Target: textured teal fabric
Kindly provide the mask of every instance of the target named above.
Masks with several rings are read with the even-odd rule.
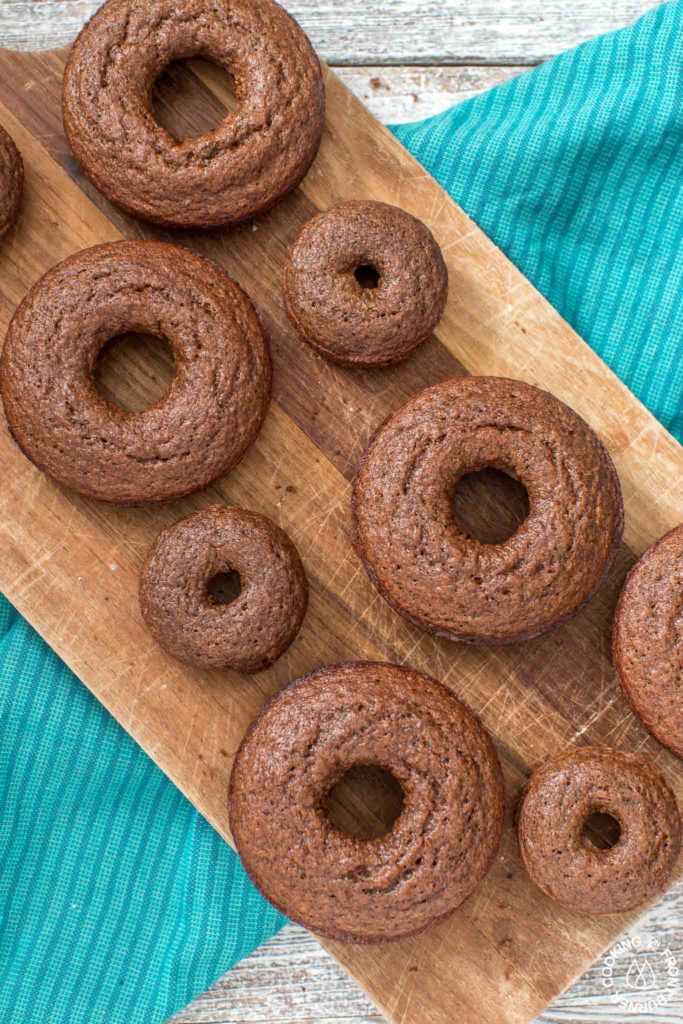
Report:
[[[683,440],[683,6],[680,0],[656,8],[632,27],[589,42],[510,82],[428,121],[393,128],[396,135],[671,432]]]
[[[0,1021],[24,1024],[159,1024],[283,922],[252,889],[235,856],[6,602],[0,601]],[[683,318],[681,311],[683,265],[683,2],[659,7],[630,29],[589,43],[516,80],[424,123],[395,128],[395,133],[674,434],[683,436]]]
[[[231,965],[280,928],[284,919],[259,896],[241,867],[239,859],[4,598],[0,599],[0,1022],[11,1024],[157,1024],[185,1005]]]

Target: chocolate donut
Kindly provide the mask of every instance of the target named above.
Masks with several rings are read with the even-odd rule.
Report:
[[[151,549],[140,579],[140,607],[145,624],[158,643],[178,659],[203,667],[224,668],[252,673],[268,667],[282,655],[297,635],[305,614],[308,595],[307,579],[297,551],[287,535],[274,522],[259,514],[239,507],[209,506],[162,530]],[[209,585],[221,575],[233,577],[231,599],[218,604]]]
[[[440,249],[425,224],[397,207],[374,201],[346,201],[313,217],[302,229],[288,255],[283,276],[283,295],[286,312],[301,337],[320,353],[345,365],[384,366],[405,359],[432,331],[442,315],[448,292],[448,274]]]
[[[229,795],[230,823],[236,847],[251,878],[264,896],[290,918],[318,933],[344,941],[365,942],[393,940],[429,927],[456,909],[484,877],[495,856],[503,827],[504,797],[500,765],[490,739],[475,715],[441,684],[414,671],[389,664],[359,662],[327,667],[287,685],[264,707],[245,735],[233,765]],[[351,768],[374,765],[390,773],[403,790],[403,808],[388,834],[372,839],[357,838],[334,825],[325,806],[330,791]]]
[[[5,412],[13,436],[28,458],[55,480],[88,497],[124,505],[164,502],[203,488],[228,471],[237,462],[260,429],[270,398],[271,368],[268,343],[253,306],[241,289],[216,265],[184,249],[161,243],[119,242],[94,247],[70,257],[39,280],[18,308],[9,327],[0,365],[0,382]],[[176,376],[163,399],[142,412],[132,414],[108,402],[98,391],[92,378],[99,352],[108,340],[127,331],[140,331],[167,339],[175,357]]]
[[[412,397],[383,423],[364,452],[352,492],[356,549],[378,591],[405,618],[430,632],[455,640],[479,643],[504,643],[533,637],[570,618],[592,595],[608,569],[623,532],[623,512],[618,476],[601,441],[578,415],[552,395],[522,382],[490,377],[464,377],[443,382]],[[529,515],[512,536],[501,544],[484,544],[465,535],[456,524],[451,505],[453,489],[462,476],[492,466],[520,480],[529,494]]]
[[[518,833],[521,856],[531,880],[551,898],[573,910],[588,914],[605,915],[627,912],[652,898],[665,887],[674,869],[681,846],[681,822],[676,799],[659,770],[644,758],[612,749],[581,747],[543,766],[530,778],[518,814]],[[601,849],[586,832],[586,825],[594,814],[614,817],[621,831],[616,844]]]
[[[137,217],[165,226],[212,227],[234,224],[259,214],[293,190],[305,175],[316,154],[324,125],[324,93],[320,65],[305,35],[293,19],[273,0],[153,0],[107,0],[79,35],[71,51],[64,75],[63,96],[64,127],[71,147],[85,173],[110,201]],[[156,121],[150,99],[153,83],[170,62],[200,56],[223,66],[233,79],[238,106],[216,129],[194,138],[177,140]]]
[[[0,126],[0,238],[6,233],[16,220],[20,209],[24,182],[24,171],[23,162],[18,150],[11,136]]]
[[[613,659],[620,683],[630,704],[652,734],[679,757],[683,758],[683,524],[670,531],[649,549],[628,575],[620,596],[614,620],[613,639]]]

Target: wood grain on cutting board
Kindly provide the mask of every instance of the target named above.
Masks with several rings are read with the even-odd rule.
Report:
[[[657,761],[683,796],[683,776],[679,763],[647,736],[621,699],[609,660],[609,620],[623,574],[647,545],[681,518],[681,449],[476,227],[330,73],[328,77],[328,126],[319,158],[300,190],[264,218],[229,234],[168,233],[150,229],[113,210],[78,173],[61,131],[59,90],[64,53],[0,55],[0,119],[23,151],[29,175],[23,216],[0,250],[0,318],[4,326],[29,285],[58,260],[81,247],[117,237],[165,238],[189,245],[219,262],[251,293],[273,342],[276,398],[259,440],[233,474],[204,494],[158,510],[116,510],[81,501],[48,482],[22,458],[3,427],[0,452],[5,484],[0,500],[3,553],[0,587],[212,823],[227,837],[225,791],[230,762],[244,728],[266,696],[289,679],[319,665],[353,657],[384,658],[410,664],[443,680],[474,707],[494,736],[505,768],[510,806],[530,767],[578,739],[642,749]],[[420,387],[465,371],[515,376],[546,387],[580,412],[603,437],[620,471],[626,504],[626,544],[597,600],[564,629],[531,643],[495,650],[465,648],[432,638],[403,623],[375,594],[350,547],[348,514],[349,482],[367,436],[387,412]],[[529,1021],[632,920],[592,921],[556,908],[530,886],[521,869],[509,827],[499,858],[487,881],[449,922],[426,934],[394,945],[360,949],[326,943],[391,1019],[419,1024]],[[136,608],[137,569],[158,528],[216,499],[244,504],[274,517],[294,538],[313,584],[311,606],[301,635],[279,665],[255,678],[191,670],[168,659],[146,636]],[[393,201],[426,220],[443,247],[451,278],[451,299],[437,334],[408,363],[388,371],[354,372],[327,365],[292,335],[280,307],[279,278],[286,249],[305,219],[337,199],[359,195]],[[108,368],[118,395],[142,397],[152,376],[166,373],[155,349],[142,349],[135,359]],[[190,121],[217,105],[208,85],[222,97],[220,80],[201,66],[202,85],[183,75],[168,82],[169,96],[182,92]]]

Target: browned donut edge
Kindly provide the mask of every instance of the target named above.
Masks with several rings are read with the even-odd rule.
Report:
[[[318,341],[313,339],[296,324],[291,314],[286,291],[283,285],[282,290],[285,310],[286,314],[296,333],[316,354],[339,366],[347,368],[372,369],[383,369],[398,365],[411,357],[418,348],[426,342],[433,332],[431,331],[416,340],[410,349],[390,359],[379,361],[360,356],[353,358],[345,359],[322,346]]]
[[[62,78],[61,98],[62,120],[66,137],[72,152],[83,172],[107,201],[130,217],[167,229],[183,231],[188,230],[202,230],[210,232],[218,232],[230,227],[236,227],[259,217],[278,204],[294,191],[307,175],[318,154],[325,126],[326,106],[323,67],[312,45],[306,36],[311,54],[319,69],[320,99],[316,130],[316,138],[305,158],[272,198],[255,209],[241,217],[229,216],[219,221],[213,218],[197,218],[177,220],[151,215],[142,216],[136,208],[114,193],[107,181],[90,162],[82,159],[82,150],[78,143],[78,134],[68,129],[67,75]],[[99,8],[86,22],[69,50],[69,61],[75,45],[98,13]],[[300,28],[297,20],[282,8],[285,14]],[[274,0],[278,7],[283,6]]]
[[[421,675],[426,673],[389,663],[367,660],[342,662],[314,670],[301,677],[289,682],[266,701],[245,731],[234,758],[228,787],[227,804],[231,833],[233,833],[231,807],[237,761],[248,738],[267,709],[286,691],[294,689],[313,677],[327,674],[341,668],[372,668],[389,664],[405,673],[414,672]],[[322,937],[352,945],[371,945],[383,943],[393,943],[420,934],[435,927],[453,915],[460,907],[455,907],[417,928],[389,937],[383,935],[361,936],[342,930],[313,928],[305,921],[289,914],[282,905],[264,896],[268,903],[291,921]],[[479,723],[491,749],[500,785],[501,811],[498,841],[490,856],[479,884],[483,882],[496,859],[504,830],[505,804],[505,791],[500,760],[489,733],[483,725],[479,716],[469,705],[464,704],[448,687],[431,677],[426,677],[464,705]],[[261,891],[247,865],[239,858],[244,869],[257,891]]]
[[[249,445],[230,467],[213,480],[199,484],[191,490],[184,490],[174,495],[160,499],[154,500],[135,501],[113,500],[100,497],[95,498],[88,495],[78,495],[89,501],[94,501],[115,508],[161,508],[181,499],[200,493],[206,490],[233,470],[241,461],[249,449]],[[65,485],[42,465],[28,454],[16,437],[9,423],[6,421],[8,432],[12,440],[24,457],[40,472],[64,493],[72,495],[78,493]],[[272,380],[269,395],[269,402],[272,389]]]
[[[143,218],[138,210],[118,197],[109,188],[105,179],[99,175],[92,165],[86,165],[77,154],[77,146],[70,142],[73,153],[83,172],[108,202],[128,216],[136,220],[151,224],[157,227],[180,232],[199,230],[215,235],[228,228],[238,227],[257,219],[281,203],[299,186],[308,173],[317,156],[317,149],[311,153],[309,158],[301,167],[301,173],[293,176],[271,200],[241,217],[231,217],[219,222],[212,219],[195,218],[181,222],[156,216],[147,215]]]
[[[154,635],[147,624],[145,615],[143,593],[149,565],[156,548],[157,542],[162,534],[176,527],[198,513],[194,512],[160,530],[148,551],[138,575],[138,602],[142,619],[150,636],[170,657],[185,664],[214,671],[239,671],[246,675],[254,675],[269,668],[284,655],[298,637],[305,619],[309,603],[310,589],[306,572],[298,550],[289,536],[280,526],[261,513],[258,514],[281,532],[297,558],[300,570],[299,577],[303,602],[296,629],[292,637],[273,658],[265,658],[246,669],[234,669],[229,666],[222,669],[214,665],[206,665],[196,659],[183,658],[167,649]],[[214,504],[197,511],[205,512],[226,507],[221,504]]]
[[[602,571],[591,590],[580,604],[572,611],[541,627],[504,638],[495,638],[458,634],[440,629],[406,612],[385,590],[370,565],[366,550],[360,539],[356,512],[358,479],[368,457],[370,449],[379,434],[401,410],[401,406],[386,417],[372,434],[365,447],[352,482],[351,510],[353,547],[373,585],[384,601],[406,621],[432,635],[452,641],[478,646],[501,646],[530,640],[560,627],[572,619],[590,603],[610,571],[623,537],[624,521],[624,504],[618,475],[612,459],[602,441],[597,438],[603,449],[611,476],[617,501],[616,513],[617,521],[614,540],[604,562]],[[515,383],[511,378],[497,378]],[[550,392],[544,392],[554,398]]]
[[[304,229],[310,221],[307,221],[301,228],[288,250],[284,263],[281,280],[281,292],[286,315],[296,334],[315,352],[337,365],[349,368],[357,367],[363,369],[383,369],[405,362],[433,333],[442,318],[448,299],[449,290],[448,279],[448,271],[441,248],[427,225],[422,221],[418,221],[428,232],[433,244],[437,258],[440,260],[446,275],[446,287],[439,310],[439,314],[431,329],[414,340],[410,347],[388,359],[382,360],[361,355],[345,358],[327,348],[300,326],[299,319],[294,309],[290,296],[290,290],[287,282],[291,258]],[[312,219],[336,208],[334,206],[313,215]],[[343,201],[335,206],[344,206]]]
[[[571,760],[576,751],[592,748],[588,746],[573,748],[558,756],[549,758],[535,769],[529,777],[518,796],[513,813],[513,825],[517,839],[520,858],[526,874],[533,885],[554,903],[573,913],[588,916],[585,912],[546,890],[529,871],[523,852],[520,837],[520,819],[522,806],[537,773],[543,770],[546,766],[567,760]],[[653,904],[661,894],[662,890],[652,895],[651,899],[647,901],[629,909],[609,912],[605,911],[592,910],[589,916],[604,919],[616,918]],[[634,754],[641,762],[654,769],[660,775],[664,785],[671,795],[680,811],[677,798],[664,775],[653,762]],[[596,747],[601,751],[611,751],[610,747]],[[679,855],[681,847],[679,838]],[[624,751],[615,751],[620,754]]]
[[[613,664],[622,693],[633,712],[646,730],[662,745],[678,757],[683,759],[683,747],[677,747],[675,743],[668,742],[664,737],[650,728],[642,714],[636,701],[629,692],[622,680],[622,670],[623,662],[621,654],[618,634],[625,605],[628,597],[627,590],[639,567],[647,560],[656,553],[658,548],[676,531],[681,528],[679,524],[670,530],[650,546],[628,573],[621,588],[613,619],[611,648]]]
[[[109,506],[125,508],[161,507],[188,496],[204,491],[233,470],[245,456],[262,427],[272,400],[273,390],[273,368],[272,345],[269,335],[263,327],[261,317],[250,297],[238,282],[231,278],[231,280],[253,307],[257,317],[262,326],[263,335],[268,357],[268,370],[267,395],[264,414],[257,432],[252,440],[236,458],[229,468],[207,482],[203,482],[192,488],[161,499],[148,499],[141,501],[126,501],[81,495],[88,500],[97,501]],[[45,279],[55,271],[72,262],[77,262],[84,252],[107,248],[117,242],[105,242],[76,252],[51,268],[36,281],[23,298],[17,307],[8,327],[8,335],[18,309],[40,289]],[[4,417],[10,437],[24,457],[64,493],[77,493],[65,485],[45,467],[28,453],[17,438],[5,413]],[[0,397],[5,405],[6,375],[4,371],[5,344],[0,352]],[[210,264],[222,274],[229,276],[222,266],[216,261],[189,249],[190,254]],[[153,245],[176,248],[173,243],[162,243],[154,242]]]
[[[291,254],[298,240],[298,237],[288,251],[282,273],[281,290],[285,312],[289,321],[297,336],[302,340],[317,354],[335,364],[347,368],[374,369],[382,369],[397,365],[407,360],[432,334],[433,330],[416,339],[411,347],[403,352],[389,359],[381,361],[360,355],[355,357],[346,359],[323,346],[300,326],[293,311],[286,282],[289,269],[288,265]],[[447,300],[446,296],[441,310],[440,319]]]
[[[10,171],[10,186],[6,198],[10,200],[3,210],[4,215],[0,223],[0,239],[15,225],[21,209],[23,200],[25,179],[25,170],[22,156],[11,135],[0,127],[0,146],[6,150],[11,164]]]

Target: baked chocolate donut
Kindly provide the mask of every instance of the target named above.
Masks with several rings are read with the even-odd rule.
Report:
[[[618,476],[601,441],[580,417],[552,395],[522,382],[490,377],[465,377],[446,381],[414,395],[380,426],[363,455],[352,492],[356,549],[378,591],[405,618],[431,632],[455,640],[479,643],[502,643],[533,637],[570,618],[592,595],[608,569],[623,533],[623,511]],[[529,515],[513,535],[502,544],[484,544],[465,535],[456,524],[451,505],[453,489],[463,475],[492,466],[520,480],[529,494]]]
[[[24,177],[23,161],[11,136],[0,125],[0,239],[15,222],[19,212],[23,193]]]
[[[683,524],[670,531],[649,549],[628,575],[620,596],[614,620],[613,639],[613,657],[619,680],[630,704],[652,734],[679,757],[683,758]]]
[[[283,296],[287,314],[303,339],[324,355],[345,365],[384,366],[405,359],[433,330],[443,313],[448,291],[448,275],[441,251],[426,225],[397,207],[374,201],[346,201],[314,216],[302,229],[288,255],[283,278]]]
[[[265,706],[246,732],[233,765],[229,795],[230,823],[237,849],[251,878],[266,898],[293,920],[318,933],[344,941],[365,942],[393,940],[429,927],[456,909],[484,877],[495,856],[503,828],[504,796],[500,765],[491,741],[476,716],[441,684],[414,671],[389,664],[359,662],[327,667],[287,685]],[[375,839],[360,839],[333,825],[326,808],[327,795],[351,768],[373,765],[391,773],[403,791],[403,808],[388,833]]]
[[[657,767],[639,756],[606,748],[583,747],[574,750],[540,768],[529,780],[518,814],[518,835],[522,860],[532,881],[547,895],[570,909],[588,914],[606,915],[626,912],[653,898],[666,884],[674,869],[681,846],[681,822],[676,799]],[[617,821],[621,832],[616,844],[601,849],[585,830],[593,815],[607,815]]]
[[[5,412],[13,436],[28,458],[55,480],[88,497],[124,505],[164,502],[203,488],[228,471],[238,461],[260,429],[270,398],[271,367],[268,343],[253,306],[241,289],[219,267],[187,250],[161,243],[121,242],[99,245],[70,257],[39,280],[18,308],[9,327],[0,365],[0,382]],[[101,397],[92,379],[98,355],[107,340],[130,330],[166,338],[175,356],[176,376],[165,396],[147,410],[132,414]]]
[[[324,125],[324,92],[320,66],[308,40],[294,20],[273,0],[124,0],[107,0],[79,35],[71,51],[64,75],[63,96],[64,126],[70,146],[86,174],[110,201],[137,217],[162,225],[185,227],[212,227],[230,225],[258,215],[296,187],[315,158]],[[194,138],[178,140],[156,122],[150,100],[153,83],[170,62],[191,57],[203,57],[224,67],[232,77],[239,106],[216,129]]]
[[[275,523],[258,513],[237,507],[214,506],[198,511],[161,531],[149,553],[140,581],[140,607],[145,624],[158,643],[178,659],[203,667],[224,668],[252,673],[268,667],[282,655],[297,635],[305,614],[308,595],[307,579],[299,556],[288,536]],[[225,576],[228,589],[233,586],[227,602],[217,602],[210,589],[211,582]]]

